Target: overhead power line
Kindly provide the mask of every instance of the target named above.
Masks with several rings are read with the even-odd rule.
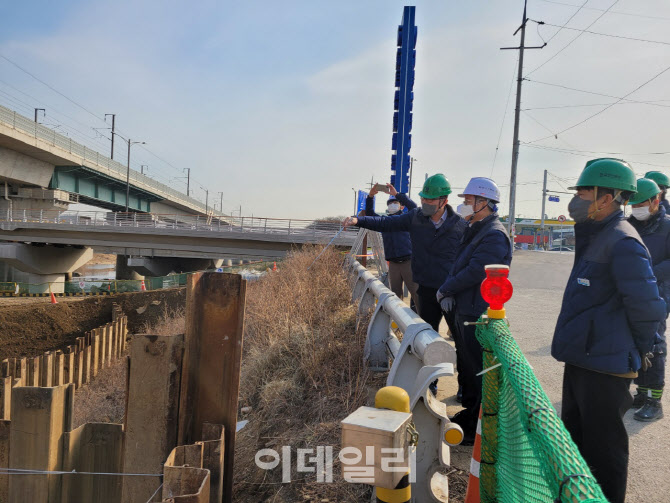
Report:
[[[610,105],[618,104],[622,101],[631,102],[629,103],[648,104],[653,106],[666,107],[670,107],[670,105],[664,105],[659,102],[664,101],[670,101],[670,100],[641,101],[617,96],[591,91],[575,88],[559,84],[556,84],[525,78],[525,81],[540,84],[560,88],[567,90],[588,94],[616,99],[617,101]],[[605,104],[602,106],[609,105],[611,104]]]
[[[566,149],[556,148],[547,146],[539,145],[533,145],[526,143],[522,143],[522,146],[530,148],[561,153],[577,156],[583,157],[587,157],[591,158],[594,154],[590,154],[580,153],[584,151],[574,151]],[[631,164],[637,164],[663,168],[670,169],[670,166],[644,162],[640,161],[635,161]],[[610,154],[603,152],[594,152],[595,154],[604,155],[618,155],[616,154]]]
[[[574,124],[564,129],[557,133],[558,136],[568,131],[583,124],[593,118],[601,114],[619,102],[625,99],[650,83],[665,73],[670,70],[670,66],[668,66],[643,83],[621,98],[618,99],[617,102],[611,104],[605,107],[597,112]],[[551,135],[545,137],[530,141],[529,143],[534,143],[541,140],[549,138],[556,135]]]
[[[540,22],[531,20],[539,24],[543,24],[547,26],[557,27],[568,30],[600,36],[620,39],[643,42],[657,44],[666,45],[670,45],[670,42],[654,40],[631,37],[627,36],[610,34],[592,31],[585,29],[581,29],[563,26],[555,25],[550,23],[544,22]]]
[[[578,38],[584,33],[580,32],[563,47],[559,51],[555,53],[544,62],[530,72],[526,74],[526,77],[532,74],[544,66],[551,61],[578,39]],[[619,0],[615,0],[598,18],[588,25],[586,29],[590,28],[596,23],[606,14],[610,11],[609,10],[617,4]]]
[[[666,20],[670,21],[670,18],[666,17],[658,16],[647,15],[616,10],[610,10],[609,12],[612,14],[620,15],[643,18],[657,20]],[[541,0],[547,3],[569,7],[579,7],[579,5],[551,0]],[[600,8],[592,7],[581,7],[585,10],[599,11],[601,12],[605,10]]]
[[[586,0],[581,6],[578,6],[577,10],[573,13],[567,21],[561,26],[552,25],[550,26],[555,26],[559,28],[546,42],[547,43],[551,41],[561,30],[565,28],[570,21],[577,15],[588,2],[590,0]],[[541,23],[544,24],[549,24],[547,23]],[[538,22],[538,28],[539,26],[540,22],[539,24]]]
[[[491,176],[492,178],[496,160],[499,150],[499,148],[503,131],[508,108],[512,93],[513,86],[515,79],[515,75],[517,72],[518,57],[513,69],[512,76],[505,106],[503,117],[500,128],[498,140],[496,146],[492,163],[490,178]]]
[[[589,107],[600,106],[606,106],[612,104],[620,105],[629,104],[649,104],[654,105],[662,102],[666,102],[670,101],[670,100],[661,100],[641,101],[625,100],[621,102],[607,103],[577,104],[567,105],[558,105],[542,107],[531,107],[520,110],[524,112],[538,110],[573,108]],[[665,105],[666,107],[670,106],[670,105]]]

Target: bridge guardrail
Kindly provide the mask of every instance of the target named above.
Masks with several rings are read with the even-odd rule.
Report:
[[[258,234],[291,235],[301,235],[309,237],[327,239],[341,230],[341,223],[298,219],[285,219],[254,217],[188,215],[89,211],[66,211],[33,209],[13,210],[0,211],[0,222],[71,225],[75,226],[110,227],[155,229],[194,230],[206,232],[240,232]],[[346,230],[343,234],[353,239],[356,230]]]
[[[365,357],[372,370],[389,371],[386,386],[400,386],[409,394],[414,423],[419,434],[418,444],[416,448],[416,481],[412,487],[412,495],[416,501],[448,501],[448,479],[439,469],[450,464],[449,446],[445,440],[445,435],[450,439],[455,438],[450,433],[457,429],[460,433],[458,443],[463,438],[459,427],[448,420],[445,404],[436,399],[428,389],[430,383],[439,377],[453,376],[456,357],[454,348],[350,254],[345,257],[345,270],[349,276],[353,303],[358,304],[359,324],[366,313],[373,311],[368,325],[365,349]],[[393,322],[402,334],[402,342],[398,339],[392,327]],[[389,358],[394,361],[389,368]]]
[[[47,142],[70,153],[96,164],[97,166],[115,174],[114,178],[118,178],[125,181],[127,174],[127,166],[111,159],[67,137],[16,112],[0,105],[0,121],[15,129],[33,137]],[[130,174],[130,181],[140,187],[147,187],[156,191],[158,195],[167,195],[174,201],[200,210],[204,213],[211,211],[205,204],[143,174],[131,169]],[[222,214],[214,212],[218,215]]]

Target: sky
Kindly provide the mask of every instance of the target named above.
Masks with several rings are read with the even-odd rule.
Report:
[[[5,2],[0,8],[0,104],[32,118],[35,108],[46,108],[39,121],[102,153],[109,154],[109,125],[103,114],[115,113],[118,134],[147,144],[132,146],[131,166],[138,171],[145,164],[148,175],[185,192],[185,168],[191,168],[191,195],[218,205],[223,197],[223,211],[264,217],[308,219],[351,214],[356,190],[390,179],[396,35],[405,3],[392,0],[285,1],[249,0],[244,2],[151,0],[97,0],[58,2],[37,0],[32,2]],[[628,160],[639,176],[654,168],[670,173],[670,29],[670,3],[658,0],[529,0],[526,45],[547,47],[525,51],[516,214],[525,218],[540,217],[543,171],[548,170],[548,190],[563,192],[574,182],[588,159],[611,155]],[[415,1],[418,38],[411,155],[416,159],[411,195],[416,197],[426,174],[444,173],[458,194],[472,176],[491,176],[502,188],[501,214],[507,215],[518,52],[499,48],[518,46],[523,0]],[[549,218],[566,213],[570,194],[560,194],[560,203],[546,203]],[[114,158],[125,163],[127,147],[117,140]],[[461,201],[454,195],[449,200],[455,205]]]

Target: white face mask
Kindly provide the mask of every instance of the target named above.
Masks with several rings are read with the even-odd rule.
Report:
[[[635,207],[631,208],[632,215],[635,219],[639,221],[644,221],[650,218],[651,215],[649,206],[645,206],[641,207]]]
[[[392,203],[387,205],[387,211],[389,214],[393,214],[398,212],[399,210],[400,212],[400,204],[398,203]]]
[[[457,212],[464,218],[471,216],[474,212],[473,206],[472,205],[468,205],[462,204],[457,207]]]

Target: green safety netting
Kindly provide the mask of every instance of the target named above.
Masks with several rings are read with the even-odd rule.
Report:
[[[484,349],[484,369],[500,366],[485,373],[483,379],[482,410],[482,439],[480,481],[481,503],[497,502],[504,503],[561,502],[565,503],[588,502],[607,502],[599,486],[512,336],[506,320],[481,318],[477,330],[477,336]]]

